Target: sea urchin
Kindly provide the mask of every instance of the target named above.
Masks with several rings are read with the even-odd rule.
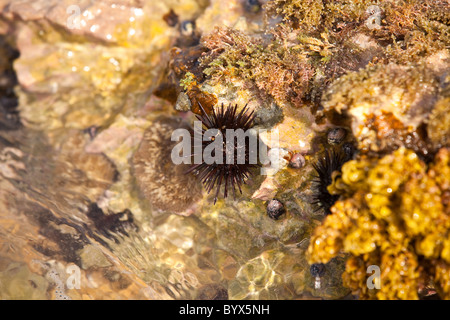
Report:
[[[338,199],[340,195],[333,195],[329,193],[327,188],[332,182],[332,173],[335,171],[340,171],[343,164],[351,158],[351,154],[347,153],[346,150],[337,150],[334,148],[325,150],[325,152],[313,166],[317,173],[317,177],[312,182],[312,186],[313,196],[312,203],[316,208],[316,210],[324,209],[325,216],[331,214],[331,208]]]
[[[230,188],[233,193],[233,197],[236,198],[236,185],[242,195],[241,185],[245,184],[250,175],[250,169],[258,165],[250,161],[250,140],[248,136],[243,139],[239,139],[234,135],[234,141],[229,141],[229,145],[234,146],[231,148],[227,148],[227,129],[235,130],[241,129],[246,133],[253,125],[253,121],[255,116],[253,112],[248,112],[247,104],[237,113],[238,105],[233,106],[230,104],[227,108],[222,104],[217,111],[213,108],[212,115],[208,115],[200,103],[198,103],[203,115],[196,115],[197,119],[202,122],[201,142],[202,152],[221,135],[223,143],[221,147],[222,156],[215,154],[215,149],[212,154],[214,158],[223,160],[209,163],[202,158],[201,163],[194,164],[186,173],[192,172],[200,178],[208,193],[214,188],[216,188],[214,203],[216,203],[222,184],[224,188],[223,195],[225,199],[228,195]],[[205,139],[205,132],[211,129],[216,129],[218,134],[208,139]],[[232,162],[228,161],[227,157],[232,151],[234,154]],[[242,162],[242,154],[242,150],[245,159]],[[192,154],[195,158],[196,153]],[[194,135],[194,140],[196,139],[196,135]]]

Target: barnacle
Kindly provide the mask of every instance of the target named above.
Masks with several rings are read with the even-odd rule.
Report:
[[[443,148],[436,155],[433,162],[427,165],[412,151],[405,148],[401,148],[379,159],[365,157],[345,163],[342,167],[342,174],[336,177],[330,189],[336,192],[341,189],[343,196],[331,209],[332,214],[326,217],[322,225],[315,229],[308,251],[309,263],[325,263],[342,252],[350,255],[343,278],[344,284],[353,290],[359,292],[361,298],[396,299],[418,299],[418,287],[428,277],[433,278],[442,298],[450,298],[448,276],[441,270],[447,270],[450,266],[450,216],[445,204],[450,182],[450,150]],[[365,282],[367,278],[366,268],[371,265],[378,265],[381,271],[381,289],[376,291],[367,289]]]

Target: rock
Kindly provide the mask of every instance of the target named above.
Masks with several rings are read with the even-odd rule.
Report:
[[[286,107],[283,109],[284,119],[269,130],[260,134],[261,140],[270,148],[280,147],[295,152],[308,152],[311,147],[311,142],[314,135],[315,126],[314,123],[314,118],[310,110],[306,108],[296,109]]]
[[[316,290],[314,286],[315,279],[309,274],[309,267],[304,256],[301,249],[290,246],[282,250],[269,250],[250,260],[240,268],[236,276],[235,280],[231,282],[229,291],[230,299],[253,299],[257,300],[262,299],[280,299],[288,295],[300,299],[309,293],[313,295],[334,299],[343,297],[349,293],[348,289],[339,288],[339,284],[341,280],[339,275],[331,273],[324,275],[321,280],[322,285],[320,289]],[[334,270],[341,268],[335,265],[331,267]]]
[[[188,96],[188,95],[183,92],[179,92],[181,93],[179,94],[175,105],[175,109],[179,111],[190,111],[191,109],[191,102]]]
[[[111,264],[105,256],[101,250],[101,249],[93,245],[87,245],[81,250],[80,255],[82,263],[82,268],[84,269],[88,269],[91,267],[95,267],[99,268],[111,266]]]
[[[262,183],[257,191],[256,190],[252,196],[253,199],[259,199],[265,201],[272,199],[276,194],[278,189],[280,186],[280,184],[278,184],[273,176],[268,176]]]
[[[164,210],[186,215],[193,213],[190,206],[200,199],[201,195],[200,184],[194,176],[186,174],[189,166],[184,164],[177,165],[172,162],[171,155],[173,149],[177,142],[171,142],[171,138],[173,131],[180,128],[189,129],[187,125],[175,118],[164,117],[156,120],[148,127],[144,134],[143,139],[138,149],[135,153],[132,160],[133,166],[133,172],[140,190],[144,198],[156,209]]]
[[[228,27],[237,26],[243,23],[241,19],[249,20],[250,23],[246,24],[245,30],[256,30],[258,27],[258,23],[261,23],[261,15],[257,16],[251,15],[252,12],[246,11],[245,1],[233,0],[225,2],[218,0],[212,0],[202,16],[197,21],[197,28],[204,34],[210,33],[215,27],[230,26]]]
[[[364,151],[381,152],[388,152],[403,146],[410,148],[426,156],[429,151],[422,133],[420,127],[427,119],[437,99],[439,84],[433,71],[423,64],[415,66],[403,66],[391,63],[387,65],[380,65],[368,67],[357,72],[352,72],[336,80],[323,95],[323,104],[326,111],[341,113],[345,112],[350,116],[352,131],[358,142],[358,147]]]
[[[92,126],[100,126],[125,108],[137,110],[148,92],[155,88],[163,72],[168,56],[162,53],[169,50],[173,44],[178,31],[165,24],[162,17],[173,6],[170,1],[161,6],[153,4],[125,0],[120,2],[108,1],[83,2],[77,5],[69,1],[39,1],[31,3],[11,0],[2,2],[3,9],[2,15],[14,31],[17,48],[21,54],[15,65],[19,86],[20,112],[27,125],[48,130],[66,127],[83,129]],[[182,17],[192,17],[199,9],[196,1],[189,1],[183,7]],[[36,23],[28,23],[31,19]]]

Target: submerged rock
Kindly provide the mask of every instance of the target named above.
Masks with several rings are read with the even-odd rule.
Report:
[[[358,147],[365,152],[371,151],[378,152],[389,152],[403,146],[413,149],[425,155],[429,153],[426,139],[423,135],[421,127],[427,120],[436,103],[440,84],[435,74],[427,66],[400,66],[393,63],[386,66],[380,65],[364,69],[358,72],[350,73],[336,80],[324,94],[323,103],[325,110],[347,114],[351,120],[352,131],[358,142]]]
[[[133,157],[133,172],[137,182],[138,186],[144,197],[156,209],[173,212],[185,215],[189,215],[193,212],[190,208],[194,203],[200,199],[201,193],[199,182],[194,176],[185,173],[190,167],[187,165],[175,165],[172,161],[171,155],[173,149],[177,143],[171,141],[172,134],[175,130],[180,128],[189,129],[187,125],[175,118],[166,118],[158,118],[150,125],[144,133],[142,141],[139,147]]]
[[[2,2],[4,8],[3,15],[7,20],[14,35],[17,48],[22,54],[14,65],[21,88],[18,93],[21,102],[19,108],[24,121],[30,126],[46,130],[68,127],[82,129],[92,126],[101,126],[125,109],[137,110],[162,76],[168,56],[165,54],[173,45],[177,31],[164,23],[163,17],[172,5],[169,1],[160,6],[153,3],[140,3],[133,1],[99,1],[77,5],[69,1],[39,1],[33,4],[19,1]],[[182,17],[190,17],[197,13],[199,7],[196,1],[189,1],[184,4]]]
[[[450,77],[447,75],[447,80],[445,84],[442,89],[437,101],[427,120],[427,133],[432,143],[434,148],[446,147],[450,147],[450,115],[449,111],[450,107]]]
[[[0,61],[0,92],[4,89],[0,111],[0,263],[0,298],[106,299],[338,299],[359,291],[359,298],[420,298],[423,288],[433,288],[445,299],[449,291],[448,209],[450,204],[448,161],[449,4],[445,1],[347,1],[275,0],[271,1],[165,0],[161,2],[97,0],[88,2],[0,0],[0,31],[5,41],[5,61]],[[185,175],[186,165],[175,165],[171,158],[173,130],[190,127],[202,103],[207,113],[223,105],[245,106],[255,113],[255,125],[262,147],[267,146],[275,171],[266,163],[252,174],[236,199],[219,199],[216,204],[193,175]],[[348,161],[340,171],[329,167],[319,189],[314,187],[315,164],[334,147],[342,151]],[[382,265],[384,283],[380,291],[366,291],[367,266]],[[79,267],[81,288],[67,291],[64,285],[71,267]],[[332,199],[330,213],[314,209],[314,200],[321,195]],[[276,198],[283,205],[268,212],[267,203]]]

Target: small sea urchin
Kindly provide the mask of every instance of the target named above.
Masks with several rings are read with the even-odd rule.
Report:
[[[207,163],[203,158],[201,163],[194,164],[186,173],[192,172],[200,178],[208,193],[216,186],[216,191],[214,199],[214,203],[216,203],[222,184],[224,188],[223,195],[225,199],[228,195],[230,188],[233,193],[233,197],[236,198],[236,185],[242,195],[241,185],[245,184],[250,175],[250,169],[258,165],[250,162],[250,140],[247,136],[244,140],[239,139],[234,135],[234,141],[229,141],[233,149],[227,148],[227,129],[235,130],[242,129],[244,133],[253,126],[253,121],[255,116],[253,112],[249,112],[246,104],[239,113],[237,105],[233,106],[231,104],[225,108],[223,103],[216,111],[213,107],[212,115],[208,115],[201,104],[198,103],[203,115],[196,115],[197,119],[202,122],[201,137],[202,152],[220,136],[221,136],[223,143],[220,149],[223,155],[218,157],[221,161],[211,163]],[[213,136],[205,141],[205,132],[211,129],[217,129],[217,135]],[[227,155],[234,151],[233,161],[228,161]],[[239,154],[242,154],[243,147],[245,161],[239,161]],[[213,157],[217,159],[217,156],[213,150]]]
[[[317,173],[317,177],[313,179],[312,184],[313,198],[312,203],[316,208],[316,210],[324,209],[325,216],[331,214],[331,208],[338,199],[340,195],[333,195],[329,193],[327,188],[332,182],[332,173],[335,171],[340,171],[343,164],[351,158],[351,154],[347,153],[345,147],[343,150],[333,149],[327,149],[321,156],[316,164],[312,164]]]

